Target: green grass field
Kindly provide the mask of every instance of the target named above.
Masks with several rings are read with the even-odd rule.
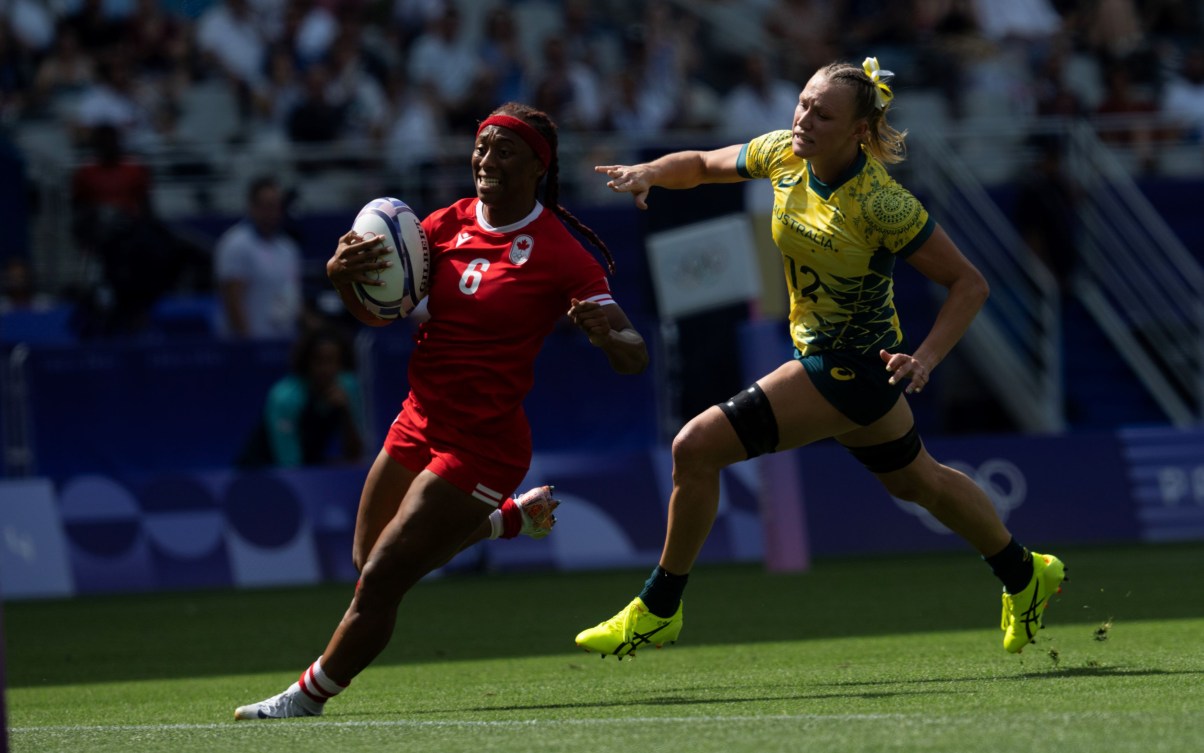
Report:
[[[1074,579],[1051,606],[1040,642],[1014,657],[1000,648],[998,587],[986,567],[970,554],[818,561],[807,574],[769,575],[756,566],[700,567],[691,578],[682,643],[623,662],[583,654],[571,644],[576,631],[616,612],[640,588],[645,572],[460,576],[423,582],[404,604],[397,634],[386,653],[317,719],[234,723],[232,708],[281,691],[319,653],[350,595],[349,586],[106,597],[6,604],[9,737],[12,751],[116,752],[381,751],[582,751],[765,753],[775,751],[1045,751],[1049,753],[1193,752],[1204,747],[1204,544],[1153,547],[1060,548]]]

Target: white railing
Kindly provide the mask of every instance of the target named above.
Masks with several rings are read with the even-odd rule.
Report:
[[[1085,124],[1076,124],[1069,129],[1069,166],[1080,189],[1079,216],[1083,240],[1074,286],[1075,292],[1119,353],[1173,424],[1184,427],[1204,423],[1204,270],[1134,183],[1131,176]]]
[[[976,177],[944,139],[930,132],[909,136],[913,157],[909,160],[916,178],[916,189],[924,195],[929,209],[965,254],[986,276],[993,292],[961,343],[974,361],[981,376],[1020,427],[1030,432],[1053,432],[1065,428],[1062,382],[1061,316],[1058,286],[1051,273],[1027,246]]]

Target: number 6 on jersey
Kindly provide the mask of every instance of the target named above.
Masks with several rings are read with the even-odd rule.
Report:
[[[490,263],[487,259],[481,258],[477,258],[470,262],[465,269],[460,279],[459,288],[465,295],[473,295],[479,287],[485,272],[489,269]]]

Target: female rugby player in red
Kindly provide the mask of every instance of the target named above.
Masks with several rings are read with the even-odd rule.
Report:
[[[566,313],[619,373],[634,374],[646,369],[649,355],[643,339],[611,296],[604,268],[566,229],[566,222],[599,249],[613,272],[611,253],[597,235],[559,205],[557,129],[546,113],[510,102],[481,122],[470,161],[477,195],[431,213],[422,223],[431,247],[430,319],[419,325],[408,371],[411,389],[365,481],[357,519],[352,557],[361,574],[351,603],[321,656],[285,692],[234,711],[236,720],[320,715],[327,700],[341,691],[380,654],[391,638],[401,600],[410,588],[465,547],[491,535],[544,534],[553,522],[549,488],[529,491],[519,502],[535,500],[527,509],[507,498],[526,475],[532,455],[530,429],[521,402],[533,384],[534,361],[544,339]],[[349,311],[367,325],[384,325],[361,305],[352,291],[352,282],[368,283],[384,264],[382,243],[348,232],[327,264],[327,273]]]

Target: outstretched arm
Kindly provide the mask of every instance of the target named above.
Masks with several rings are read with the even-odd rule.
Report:
[[[737,161],[742,145],[734,145],[710,151],[684,151],[667,154],[651,162],[629,166],[623,165],[595,166],[595,172],[606,174],[609,179],[607,184],[613,191],[633,194],[637,207],[641,209],[647,209],[646,199],[651,188],[655,186],[672,189],[687,189],[706,183],[718,183],[737,182],[746,179],[737,172]]]

